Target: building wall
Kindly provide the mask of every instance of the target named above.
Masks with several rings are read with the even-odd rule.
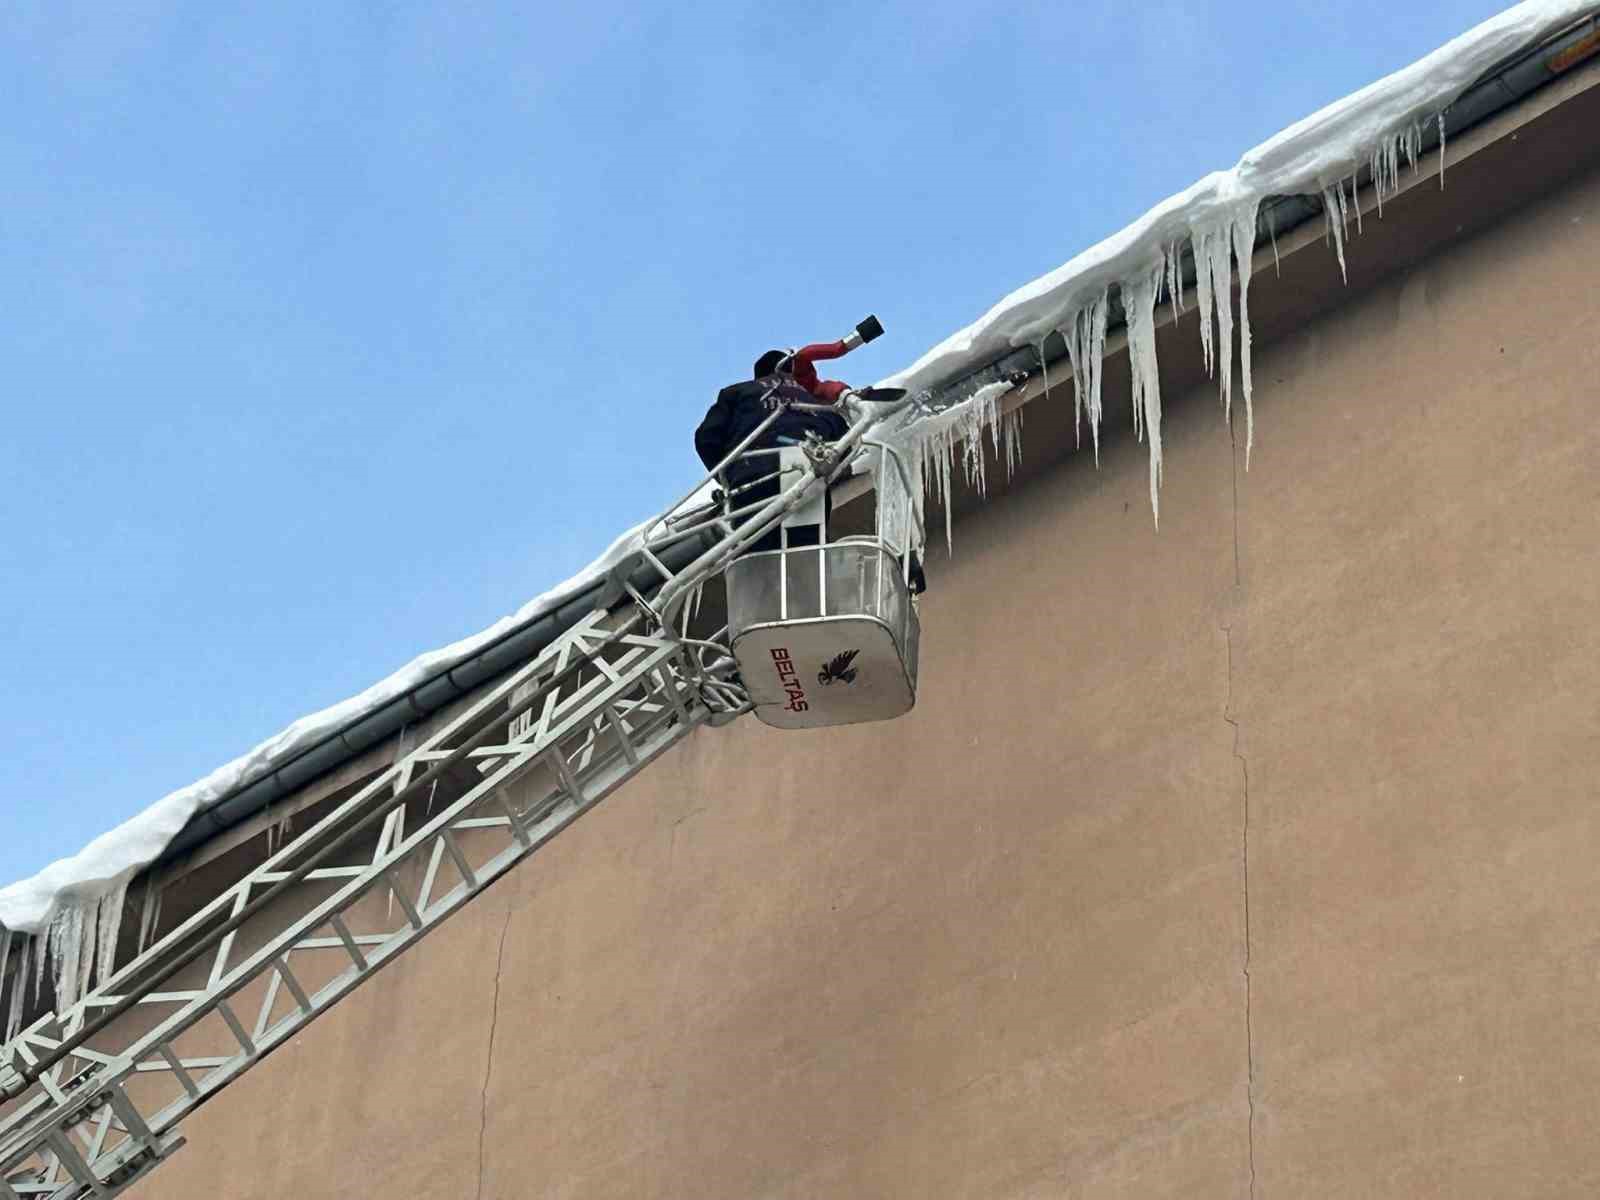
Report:
[[[1600,980],[1596,977],[1600,648],[1600,437],[1596,434],[1600,176],[1593,173],[1256,351],[1256,449],[1247,474],[1209,385],[1169,396],[1161,528],[1152,528],[1144,447],[1113,435],[1096,472],[1086,452],[1031,477],[957,523],[954,559],[931,564],[918,709],[890,725],[777,734],[748,719],[685,744],[187,1123],[191,1145],[138,1190],[149,1197],[839,1197],[1586,1196],[1600,1188],[1592,1098],[1600,1092]]]

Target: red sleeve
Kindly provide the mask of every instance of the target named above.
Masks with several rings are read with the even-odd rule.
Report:
[[[836,359],[847,353],[849,348],[840,340],[830,343],[820,343],[808,345],[795,352],[793,360],[793,377],[810,393],[828,403],[836,403],[840,395],[849,388],[847,384],[837,381],[820,381],[813,363],[817,361]]]
[[[807,345],[796,351],[795,358],[810,363],[817,361],[832,360],[843,356],[849,351],[842,339],[831,343],[820,343]]]

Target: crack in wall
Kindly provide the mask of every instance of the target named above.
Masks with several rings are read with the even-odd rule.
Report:
[[[1241,866],[1243,922],[1243,955],[1241,967],[1244,985],[1247,1067],[1247,1143],[1250,1198],[1254,1200],[1257,1188],[1254,1130],[1256,1119],[1251,963],[1251,928],[1249,866],[1250,799],[1248,761],[1240,750],[1241,727],[1233,711],[1233,627],[1231,622],[1222,626],[1226,641],[1226,695],[1223,718],[1233,731],[1233,755],[1240,763],[1243,784]],[[1231,420],[1229,426],[1232,462],[1234,601],[1236,605],[1242,582],[1239,533],[1238,458],[1237,446]]]
[[[1242,868],[1243,946],[1242,974],[1244,981],[1247,1069],[1248,1145],[1251,1198],[1256,1195],[1256,1178],[1254,1128],[1256,1115],[1255,1098],[1255,1070],[1253,1036],[1251,961],[1251,926],[1249,872],[1249,779],[1247,758],[1239,751],[1240,724],[1232,713],[1233,656],[1232,626],[1222,626],[1227,646],[1227,698],[1223,718],[1233,729],[1233,755],[1240,762],[1243,781],[1241,864]]]
[[[1230,419],[1229,430],[1232,453],[1233,547],[1234,579],[1235,592],[1240,588],[1242,581],[1239,536],[1238,465],[1237,445],[1234,439],[1232,424]]]
[[[477,1200],[482,1200],[484,1178],[488,1097],[493,1068],[493,1054],[498,1023],[500,991],[504,951],[513,911],[508,907],[498,946],[486,1064],[480,1097],[480,1126],[478,1144]]]

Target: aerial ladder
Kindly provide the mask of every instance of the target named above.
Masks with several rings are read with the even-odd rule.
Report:
[[[44,1013],[0,1050],[0,1200],[109,1198],[131,1187],[184,1145],[183,1120],[697,728],[725,724],[749,712],[780,729],[891,718],[914,705],[919,631],[911,582],[921,502],[900,453],[874,433],[924,402],[901,393],[867,389],[851,407],[854,422],[837,441],[762,446],[781,404],[691,491],[640,529],[635,551],[612,570],[601,604],[554,642],[463,705],[394,762],[62,1012]],[[791,545],[791,530],[826,524],[826,490],[852,474],[868,472],[879,492],[875,533]],[[707,582],[725,576],[729,619],[716,631],[691,636],[691,615]],[[726,469],[735,462],[762,465],[754,483],[728,487]],[[882,332],[870,317],[845,339],[847,350]],[[679,570],[670,565],[684,545],[708,546]],[[756,547],[776,530],[777,548]]]

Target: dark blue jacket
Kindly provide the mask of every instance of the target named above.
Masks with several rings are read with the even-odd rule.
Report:
[[[696,450],[709,471],[771,414],[764,401],[771,392],[771,398],[816,405],[818,399],[799,384],[782,377],[768,377],[723,387],[695,433]],[[787,409],[751,449],[801,443],[809,430],[832,442],[843,436],[849,427],[843,415],[836,412],[811,412]],[[772,471],[776,465],[769,460],[736,464],[725,473],[734,485]]]

